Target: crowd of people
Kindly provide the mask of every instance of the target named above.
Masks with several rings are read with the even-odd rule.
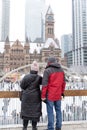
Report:
[[[31,65],[31,69],[29,73],[30,74],[25,75],[20,84],[21,90],[22,88],[21,103],[21,117],[23,120],[23,130],[27,130],[29,120],[32,124],[32,130],[37,130],[37,122],[39,122],[40,118],[40,117],[42,114],[42,101],[47,104],[46,105],[47,110],[48,122],[47,129],[45,130],[61,130],[62,124],[62,118],[61,107],[61,103],[62,95],[64,98],[65,82],[65,77],[64,72],[61,66],[55,57],[49,57],[47,63],[47,65],[44,71],[43,76],[43,77],[38,74],[39,70],[39,65],[35,60]],[[53,108],[55,108],[56,116],[56,124],[54,124],[54,115]],[[40,84],[43,87],[41,88],[40,89]]]

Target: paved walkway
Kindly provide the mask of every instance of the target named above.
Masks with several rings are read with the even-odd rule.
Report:
[[[87,130],[87,121],[77,121],[73,122],[64,122],[62,128],[62,130]],[[9,126],[0,126],[0,130],[22,130],[22,125],[11,125]],[[47,128],[46,124],[38,124],[38,130],[43,130]],[[27,130],[32,130],[30,125]]]

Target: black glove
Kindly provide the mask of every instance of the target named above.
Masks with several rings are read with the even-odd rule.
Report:
[[[23,90],[21,90],[19,94],[19,98],[21,102],[22,100]]]
[[[64,99],[65,96],[63,92],[61,95]]]

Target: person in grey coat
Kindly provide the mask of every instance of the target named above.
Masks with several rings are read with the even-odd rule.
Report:
[[[34,61],[31,66],[31,70],[29,74],[25,75],[20,84],[20,86],[23,92],[22,91],[21,107],[21,117],[23,120],[23,130],[27,130],[27,128],[29,120],[31,121],[32,125],[32,130],[37,130],[37,122],[39,121],[41,114],[42,116],[41,107],[42,107],[41,102],[41,97],[40,86],[42,82],[42,77],[38,75],[39,67],[38,63],[35,61]]]

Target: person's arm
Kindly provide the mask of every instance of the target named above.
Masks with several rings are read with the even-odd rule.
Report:
[[[42,85],[42,77],[40,75],[40,79],[39,84]]]
[[[47,71],[45,69],[42,82],[42,91],[41,96],[42,100],[45,100],[47,95],[48,83],[49,75]]]
[[[21,80],[20,85],[21,89],[23,90],[24,89],[25,91],[26,87],[26,83],[25,82],[26,78],[25,77]]]
[[[62,75],[64,75],[62,87],[62,94],[61,94],[64,98],[64,94],[66,83],[65,78],[65,74]]]

